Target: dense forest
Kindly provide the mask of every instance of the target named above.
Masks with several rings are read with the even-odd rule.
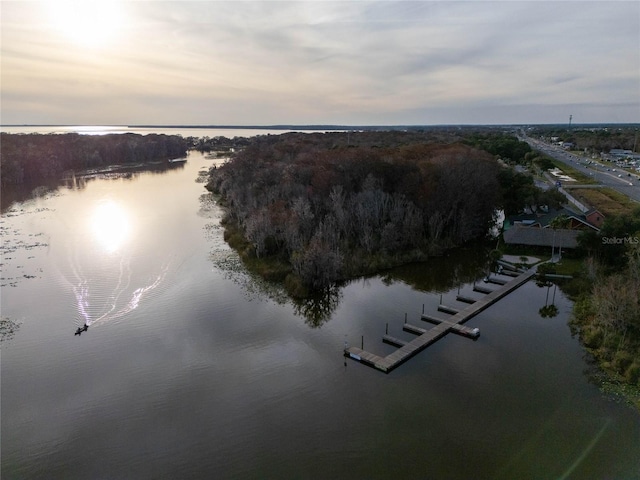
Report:
[[[428,256],[485,236],[493,223],[496,210],[503,205],[503,194],[510,186],[499,183],[504,169],[489,152],[461,143],[424,142],[424,136],[415,133],[383,132],[353,132],[346,143],[346,133],[326,134],[292,134],[258,137],[223,166],[210,172],[209,190],[219,194],[228,210],[227,229],[229,242],[239,246],[241,236],[247,243],[240,247],[244,256],[271,259],[283,266],[279,274],[284,277],[291,293],[302,295],[309,290],[327,287],[337,280],[416,260],[424,260]]]
[[[82,135],[73,133],[63,134],[14,134],[2,133],[0,139],[1,144],[0,157],[0,176],[3,185],[35,184],[60,177],[65,171],[95,169],[109,165],[167,161],[174,158],[184,157],[190,145],[189,141],[180,136],[123,134],[96,135]]]

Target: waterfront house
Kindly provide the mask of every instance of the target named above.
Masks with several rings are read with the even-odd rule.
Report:
[[[578,213],[566,207],[555,210],[549,209],[545,211],[519,214],[508,217],[504,224],[505,231],[514,226],[543,229],[549,228],[555,218],[562,216],[566,217],[567,221],[566,229],[573,230],[592,230],[599,231],[604,221],[604,215],[597,210],[591,210],[583,214]]]
[[[550,210],[539,213],[527,213],[511,216],[505,220],[503,236],[505,243],[519,245],[548,247],[577,248],[577,238],[581,231],[590,230],[599,231],[604,221],[604,215],[595,209],[582,214],[577,213],[565,207],[557,210]],[[552,228],[553,220],[563,215],[566,220],[562,228]]]

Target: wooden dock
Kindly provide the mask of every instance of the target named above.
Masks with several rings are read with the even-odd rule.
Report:
[[[454,332],[475,338],[479,335],[478,329],[471,329],[462,325],[468,320],[481,312],[508,294],[528,281],[536,273],[536,269],[532,268],[521,274],[496,290],[490,290],[485,296],[454,315],[445,320],[424,315],[420,318],[427,321],[440,322],[430,329],[426,329],[405,323],[402,329],[418,336],[409,342],[387,335],[383,336],[383,341],[398,347],[394,352],[385,356],[380,356],[354,346],[345,346],[344,355],[355,360],[384,372],[388,373],[401,364],[450,332]]]
[[[471,328],[457,323],[453,323],[448,320],[443,319],[423,314],[421,317],[421,320],[437,325],[444,323],[448,323],[451,328],[452,333],[454,333],[471,338],[478,338],[480,334],[479,328]],[[408,328],[403,328],[406,330]]]

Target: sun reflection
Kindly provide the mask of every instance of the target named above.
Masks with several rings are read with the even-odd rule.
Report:
[[[129,236],[131,228],[130,219],[125,209],[120,205],[110,200],[100,203],[93,212],[91,218],[91,223],[93,234],[97,240],[107,252],[112,253],[119,249]]]

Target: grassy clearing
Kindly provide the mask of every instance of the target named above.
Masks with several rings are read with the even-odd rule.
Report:
[[[630,199],[626,196],[610,188],[602,188],[600,189],[572,189],[571,194],[578,199],[597,209],[606,216],[612,216],[624,214],[630,214],[638,204]]]
[[[584,259],[562,258],[559,262],[555,263],[555,273],[561,275],[578,275],[582,273],[584,269]]]

